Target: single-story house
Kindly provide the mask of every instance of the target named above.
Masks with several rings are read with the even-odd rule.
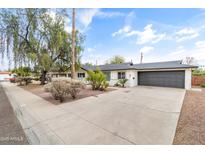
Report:
[[[13,77],[11,72],[2,72],[4,71],[0,72],[0,81],[4,81],[8,80]]]
[[[112,86],[120,79],[128,79],[127,83],[126,84],[127,87],[132,87],[140,85],[149,86],[169,87],[180,88],[190,89],[191,87],[192,70],[193,68],[197,68],[197,66],[184,64],[183,65],[182,61],[168,61],[164,62],[145,63],[137,64],[129,63],[113,64],[109,64],[94,66],[89,66],[83,65],[80,70],[77,71],[77,75],[79,79],[84,80],[87,76],[87,71],[90,70],[95,70],[98,68],[104,73],[105,73],[110,86]],[[65,77],[69,77],[72,75],[69,73],[60,74],[56,73],[57,74],[53,73],[52,77],[64,76]]]

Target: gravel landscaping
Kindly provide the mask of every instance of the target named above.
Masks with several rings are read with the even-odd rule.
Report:
[[[183,104],[179,120],[175,136],[173,144],[205,144],[205,89],[202,89],[202,92],[192,91],[187,91],[186,94]]]
[[[51,95],[49,92],[45,92],[43,86],[38,84],[30,84],[26,86],[18,86],[20,87],[31,92],[36,95],[39,96],[44,99],[52,103],[57,105],[62,103],[59,102],[59,100],[55,100]],[[70,96],[66,97],[63,103],[72,102],[72,101],[80,99],[91,96],[96,96],[103,93],[115,90],[115,88],[107,88],[106,91],[92,90],[90,86],[85,87],[87,88],[81,90],[79,94],[78,94],[76,99],[72,99],[72,97]]]

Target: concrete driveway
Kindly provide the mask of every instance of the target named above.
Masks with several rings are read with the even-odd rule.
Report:
[[[33,136],[37,136],[39,144],[172,144],[178,119],[184,96],[185,90],[181,89],[150,87],[145,87],[123,88],[107,93],[99,95],[96,97],[90,97],[75,101],[71,103],[66,103],[59,105],[54,105],[20,88],[16,87],[12,88],[4,85],[7,94],[13,103],[15,102],[22,106],[20,119],[26,118],[24,120],[20,120],[28,136],[33,132]],[[27,96],[23,98],[18,95]],[[30,142],[35,144],[32,140],[32,136]]]
[[[88,122],[126,141],[131,144],[172,144],[179,115],[181,108],[185,92],[185,90],[179,89],[168,88],[148,87],[137,87],[131,88],[122,89],[109,93],[100,95],[97,97],[92,97],[77,101],[72,103],[64,104],[60,105],[60,107],[78,116]],[[61,128],[66,131],[62,136],[70,138],[70,134],[69,132],[73,129],[81,129],[77,131],[75,130],[76,135],[80,135],[87,140],[96,134],[95,130],[85,130],[83,125],[79,122],[73,122],[72,119],[73,125],[70,125],[68,130],[63,127]],[[58,129],[62,123],[59,118],[56,127]],[[88,136],[83,136],[85,131],[92,131]],[[80,136],[79,140],[82,138]]]

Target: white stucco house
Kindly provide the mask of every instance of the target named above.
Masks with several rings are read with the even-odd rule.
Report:
[[[95,70],[98,68],[107,75],[107,82],[108,80],[110,86],[112,86],[120,79],[124,79],[124,78],[128,79],[127,83],[126,84],[127,87],[132,87],[140,85],[149,86],[170,87],[179,88],[190,89],[191,87],[192,69],[197,68],[197,66],[184,64],[183,65],[182,61],[166,61],[166,62],[144,63],[138,64],[128,63],[114,64],[110,64],[94,66],[89,66],[83,65],[79,71],[78,69],[77,75],[80,80],[84,80],[87,76],[87,71],[90,70]],[[51,73],[52,77],[70,77],[71,75],[69,72],[67,73]]]

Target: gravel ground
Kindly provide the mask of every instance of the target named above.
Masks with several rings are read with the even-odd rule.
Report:
[[[25,134],[17,118],[16,117],[12,107],[0,83],[0,142],[1,146],[3,144],[9,145],[12,144],[17,145],[24,144],[28,144]]]
[[[173,144],[188,144],[192,145],[199,144],[205,144],[205,89],[202,89],[202,92],[192,91],[187,91],[185,97],[183,104],[182,109],[179,120],[175,136]]]
[[[55,100],[51,95],[49,92],[45,92],[43,86],[38,84],[30,84],[26,86],[18,86],[20,87],[31,92],[36,95],[56,105],[61,104],[59,101],[60,100]],[[65,103],[71,102],[73,101],[87,97],[91,96],[95,96],[103,93],[115,90],[114,88],[109,88],[105,91],[92,90],[91,87],[87,86],[86,88],[81,90],[79,94],[78,94],[76,99],[72,99],[71,96],[66,97],[64,101],[62,102]]]

